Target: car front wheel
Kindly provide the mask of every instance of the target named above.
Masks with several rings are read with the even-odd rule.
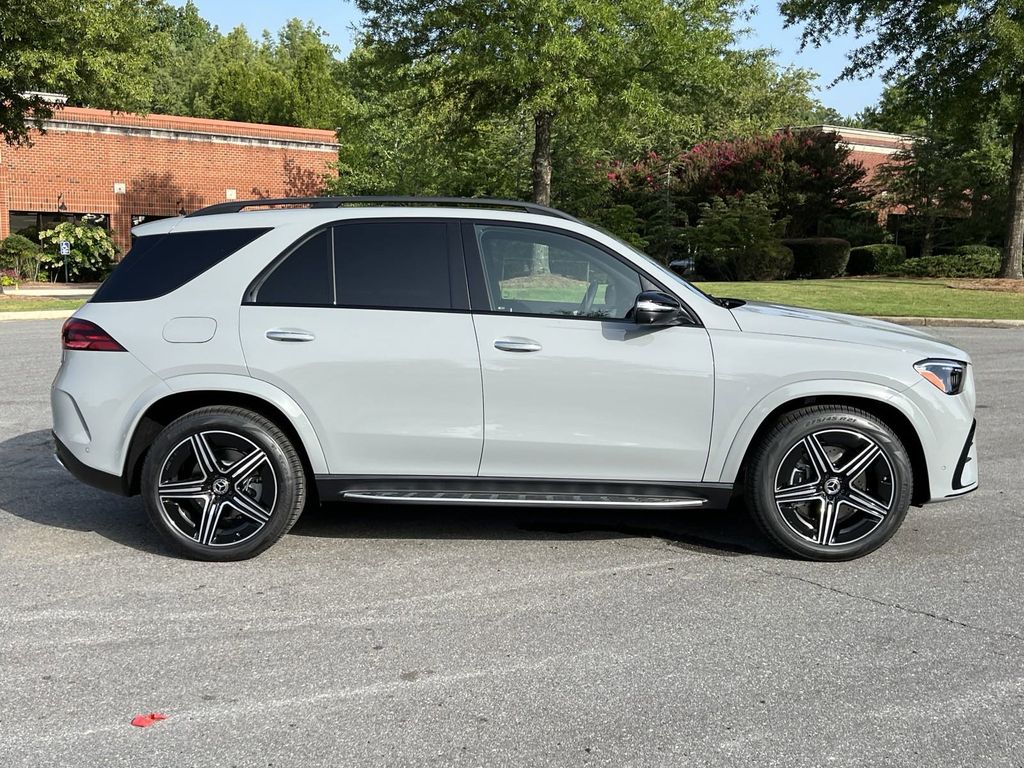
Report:
[[[751,514],[763,532],[787,552],[811,560],[846,560],[863,556],[884,544],[902,524],[911,500],[913,484],[912,466],[906,450],[893,430],[870,413],[847,406],[809,406],[786,415],[765,437],[754,454],[747,476],[746,491]]]
[[[205,407],[185,415],[168,425],[157,437],[147,455],[142,474],[142,491],[149,518],[166,542],[182,554],[193,559],[215,561],[239,560],[253,557],[268,548],[292,527],[302,510],[306,496],[306,480],[301,460],[288,437],[272,422],[254,412],[232,407]]]

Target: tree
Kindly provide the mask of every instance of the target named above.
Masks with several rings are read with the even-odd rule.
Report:
[[[584,115],[591,121],[642,122],[661,132],[677,129],[694,111],[677,107],[698,98],[711,104],[726,80],[726,51],[733,40],[734,0],[570,0],[527,0],[511,3],[494,0],[456,0],[439,4],[425,0],[356,0],[364,15],[364,42],[384,69],[399,69],[421,88],[438,87],[442,105],[453,103],[452,114],[471,127],[485,118],[528,119],[530,124],[532,199],[545,205],[551,201],[553,160],[561,126]]]
[[[887,0],[785,0],[779,4],[788,24],[804,23],[803,43],[818,45],[852,29],[869,40],[851,51],[843,77],[852,77],[882,70],[894,81],[901,81],[910,93],[918,94],[932,109],[942,110],[967,123],[1007,110],[1013,117],[1006,122],[1006,137],[1013,147],[1008,199],[1008,210],[1001,276],[1021,279],[1024,244],[1024,3],[1020,0],[922,0],[912,3]]]
[[[0,135],[9,145],[27,142],[32,123],[41,128],[57,107],[37,93],[55,92],[67,95],[70,104],[86,104],[96,107],[132,111],[145,111],[152,99],[151,63],[166,46],[166,38],[155,29],[155,18],[161,0],[5,0],[0,5]]]

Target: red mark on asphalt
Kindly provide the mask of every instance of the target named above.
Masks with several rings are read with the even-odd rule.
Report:
[[[136,716],[131,722],[132,726],[144,728],[150,726],[159,721],[167,719],[167,715],[160,713],[155,712]]]

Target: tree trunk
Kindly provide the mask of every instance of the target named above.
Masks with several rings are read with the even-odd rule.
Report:
[[[543,205],[550,205],[551,198],[552,152],[551,133],[554,114],[546,111],[534,115],[535,131],[535,143],[532,158],[533,192],[533,202]],[[549,246],[537,243],[532,246],[531,275],[550,274]]]
[[[1000,273],[1000,277],[1022,279],[1022,251],[1024,251],[1024,114],[1019,119],[1013,136],[1013,149],[1007,230]]]
[[[929,210],[925,216],[925,224],[921,246],[920,257],[924,258],[932,255],[934,248],[934,236],[936,217],[930,200],[929,202]]]
[[[535,143],[532,158],[533,190],[533,202],[544,205],[550,205],[551,198],[552,152],[551,133],[554,116],[552,112],[543,111],[538,113],[534,117],[535,131]]]

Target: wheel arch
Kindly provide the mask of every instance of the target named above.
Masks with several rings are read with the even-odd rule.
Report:
[[[289,437],[298,452],[310,481],[316,474],[326,472],[326,462],[318,439],[312,426],[290,398],[283,402],[278,398],[272,399],[266,395],[233,389],[215,388],[186,388],[166,394],[148,405],[135,422],[126,453],[122,481],[128,495],[139,494],[142,469],[148,449],[161,430],[176,419],[196,409],[211,406],[228,406],[244,408],[269,419]]]
[[[737,482],[743,475],[755,451],[767,432],[786,414],[809,405],[842,405],[860,409],[876,417],[894,431],[908,452],[914,474],[914,486],[912,494],[912,504],[919,506],[927,502],[931,497],[927,461],[922,439],[909,414],[896,405],[896,401],[855,394],[838,394],[808,395],[791,398],[777,405],[761,418],[749,438],[740,446],[734,443],[723,470],[723,476],[730,472],[730,466],[735,467],[733,477]]]

